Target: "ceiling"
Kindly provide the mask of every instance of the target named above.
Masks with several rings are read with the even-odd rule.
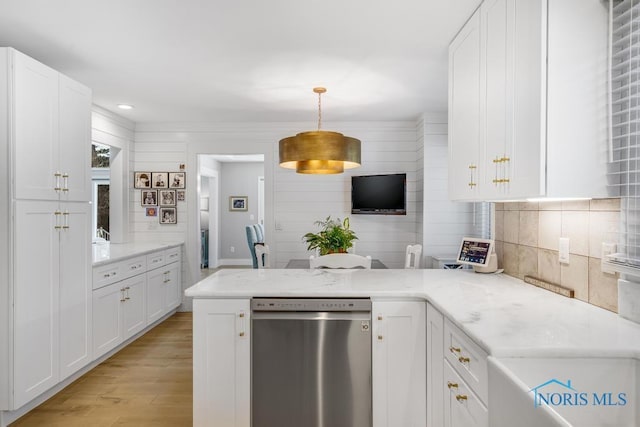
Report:
[[[312,91],[313,86],[325,86],[329,90],[323,97],[323,121],[414,120],[423,112],[445,112],[447,104],[447,45],[481,0],[295,0],[247,1],[219,0],[0,0],[0,46],[12,46],[94,89],[94,103],[137,122],[275,122],[314,121],[317,116],[317,96]],[[118,103],[134,104],[135,108],[129,111],[117,110]]]

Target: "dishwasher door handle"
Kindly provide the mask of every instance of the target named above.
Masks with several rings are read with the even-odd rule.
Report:
[[[252,314],[252,320],[298,320],[321,321],[325,320],[329,321],[334,320],[371,320],[371,314],[368,312],[254,312]]]

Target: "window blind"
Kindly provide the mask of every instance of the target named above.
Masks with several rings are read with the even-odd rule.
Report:
[[[614,194],[621,196],[621,232],[617,240],[618,247],[615,255],[608,261],[626,268],[636,270],[635,274],[640,274],[640,96],[640,0],[610,0],[610,35],[609,42],[610,52],[609,83],[610,87],[609,112],[609,167],[609,182]]]

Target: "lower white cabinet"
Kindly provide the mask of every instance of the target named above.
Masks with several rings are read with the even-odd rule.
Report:
[[[443,364],[444,352],[444,318],[442,314],[429,303],[427,303],[427,329],[426,333],[427,343],[426,369],[427,393],[427,421],[426,425],[429,427],[437,427],[444,426],[444,396],[442,386],[444,382],[444,368]]]
[[[145,297],[146,291],[145,287],[146,283],[145,275],[138,275],[93,291],[93,311],[94,315],[93,332],[93,346],[94,358],[100,357],[146,327]]]
[[[373,398],[373,427],[422,426],[426,425],[426,386],[425,382],[426,372],[425,360],[426,356],[426,327],[426,305],[424,301],[373,301],[372,306],[372,376]]]
[[[193,426],[198,427],[205,426],[250,427],[250,359],[250,299],[195,299],[193,303],[193,340],[194,344],[193,359],[194,372],[193,379],[194,394],[193,409]]]
[[[446,379],[443,390],[445,394],[444,405],[445,403],[443,427],[488,427],[488,410],[469,386],[458,374],[451,366],[448,361],[443,361],[444,373]]]
[[[93,313],[93,357],[98,358],[140,332],[179,306],[181,299],[181,246],[169,249],[156,251],[149,254],[101,265],[94,268]]]

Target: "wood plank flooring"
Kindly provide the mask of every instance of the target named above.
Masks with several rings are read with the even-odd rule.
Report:
[[[192,313],[181,312],[174,315],[71,384],[59,393],[12,424],[11,427],[48,426],[82,427],[91,426],[101,427],[120,426],[192,426]]]

